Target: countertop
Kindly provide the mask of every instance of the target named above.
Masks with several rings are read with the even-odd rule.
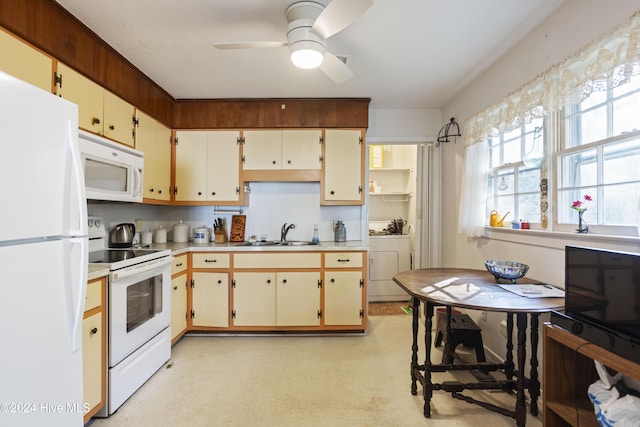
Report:
[[[284,252],[333,251],[337,252],[342,251],[360,251],[369,249],[368,245],[361,241],[349,241],[345,242],[321,241],[319,245],[295,246],[281,246],[277,245],[269,246],[244,246],[240,243],[212,243],[199,244],[191,242],[181,243],[169,242],[164,244],[152,243],[149,248],[152,249],[170,249],[173,255],[178,255],[190,252],[205,252],[209,251],[214,252]]]
[[[346,251],[357,251],[368,250],[368,245],[360,241],[349,241],[341,243],[330,241],[321,241],[319,245],[297,246],[243,246],[239,243],[214,243],[198,244],[191,242],[181,243],[169,242],[164,244],[154,243],[149,246],[150,249],[170,249],[172,255],[178,255],[190,252],[283,252],[333,251],[335,252]],[[91,280],[109,275],[109,268],[101,266],[89,266],[88,271],[88,280]]]

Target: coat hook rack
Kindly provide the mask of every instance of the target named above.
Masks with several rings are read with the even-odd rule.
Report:
[[[457,123],[453,117],[450,120],[450,122],[443,126],[439,132],[436,143],[436,147],[439,147],[440,143],[449,143],[453,137],[454,143],[457,142],[457,137],[461,135],[458,123]]]

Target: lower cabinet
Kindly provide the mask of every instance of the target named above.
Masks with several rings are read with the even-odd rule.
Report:
[[[87,293],[82,327],[83,375],[83,400],[85,412],[84,419],[85,423],[103,407],[105,403],[106,357],[106,321],[105,306],[106,278],[104,277],[89,282],[87,286]]]
[[[189,329],[229,328],[229,271],[231,255],[227,253],[211,252],[191,253],[191,275],[189,291],[190,314],[189,319]]]
[[[229,295],[229,281],[227,272],[194,272],[192,275],[192,302],[191,319],[193,327],[229,327],[228,301]]]
[[[366,326],[366,292],[364,266],[364,252],[333,252],[324,254],[325,267],[323,280],[324,286],[324,325],[329,326]]]
[[[226,253],[212,252],[192,253],[188,302],[190,312],[188,330],[287,331],[364,330],[366,325],[365,305],[366,301],[366,267],[364,263],[365,251],[338,252],[317,252],[297,251],[259,252],[255,251]]]
[[[172,343],[178,340],[187,330],[187,284],[188,274],[187,267],[187,254],[183,254],[175,257],[173,261],[172,268],[171,295],[171,329]]]
[[[321,311],[320,306],[321,289],[320,272],[294,272],[239,272],[234,274],[234,307],[232,315],[234,326],[320,326]]]
[[[362,273],[357,271],[328,271],[324,273],[325,293],[325,303],[324,324],[333,326],[338,325],[359,325],[363,324],[364,314],[364,308],[362,302]]]

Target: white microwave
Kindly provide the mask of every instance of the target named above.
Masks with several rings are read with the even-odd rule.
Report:
[[[84,174],[87,199],[128,202],[142,202],[143,167],[144,163],[143,153],[93,134],[79,130],[79,144]]]

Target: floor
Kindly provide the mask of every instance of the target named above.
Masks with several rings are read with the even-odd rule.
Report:
[[[351,336],[298,337],[290,336],[212,337],[185,337],[174,346],[170,362],[162,368],[109,419],[95,419],[91,427],[169,426],[395,426],[444,425],[448,427],[488,425],[492,427],[515,426],[515,420],[452,398],[444,392],[436,391],[432,403],[432,417],[427,419],[422,416],[423,400],[410,394],[411,316],[393,315],[370,316],[366,335]],[[470,392],[493,403],[505,401],[512,410],[515,400],[512,394],[481,392]],[[528,415],[527,426],[542,427],[541,417]],[[434,374],[438,382],[450,374]],[[432,357],[439,361],[439,348]]]

